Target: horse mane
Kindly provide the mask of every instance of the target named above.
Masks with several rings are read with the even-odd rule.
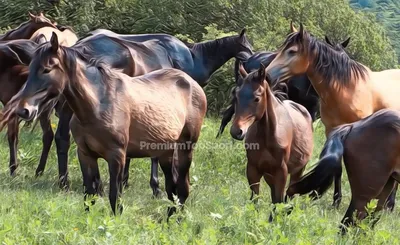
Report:
[[[68,30],[74,33],[75,33],[74,29],[70,26],[66,26],[57,24],[54,26],[58,27],[56,28],[62,32],[66,30]]]
[[[349,85],[353,78],[358,79],[365,79],[368,73],[366,67],[359,63],[353,60],[346,54],[342,52],[338,52],[329,45],[317,39],[307,32],[304,32],[302,38],[299,32],[295,32],[288,35],[288,36],[281,48],[282,51],[294,45],[300,45],[300,52],[307,52],[309,56],[315,53],[315,57],[312,65],[317,73],[322,76],[322,81],[331,86],[335,82],[343,86]]]
[[[28,66],[32,57],[33,57],[37,44],[30,40],[26,40],[23,39],[19,40],[13,40],[5,42],[0,42],[0,51],[8,57],[12,59],[18,62],[15,64]],[[10,60],[6,60],[8,61],[4,61],[5,64],[11,65]]]
[[[272,95],[273,94],[278,100],[282,101],[287,100],[289,99],[288,94],[288,87],[286,82],[280,82],[276,84],[271,88]]]

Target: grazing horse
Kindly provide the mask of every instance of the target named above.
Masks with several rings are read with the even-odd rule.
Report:
[[[198,82],[202,87],[206,86],[207,82],[211,75],[231,58],[242,60],[244,56],[252,54],[252,48],[245,34],[245,29],[242,30],[240,34],[200,43],[190,44],[185,44],[174,36],[163,34],[121,35],[108,30],[99,29],[89,33],[75,45],[73,49],[80,49],[84,52],[92,50],[96,50],[92,55],[107,55],[104,61],[114,68],[123,69],[125,73],[131,76],[138,76],[154,70],[169,67],[179,69],[185,72]],[[150,185],[153,191],[153,196],[158,196],[161,192],[159,188],[158,173],[158,160],[152,157]],[[59,127],[63,129],[64,134],[69,131],[69,121],[72,116],[72,111],[64,108],[60,115]],[[138,63],[126,61],[128,53],[126,47],[133,45],[130,49],[133,53],[135,49],[139,50],[131,58],[138,59]],[[130,160],[128,158],[125,165],[124,184],[128,182]],[[138,67],[129,67],[130,64],[135,65],[143,61],[147,61],[151,64],[152,68]],[[112,37],[124,45],[117,47],[113,44],[109,44]],[[93,40],[98,40],[89,47],[84,47]],[[141,42],[144,46],[138,49]]]
[[[290,79],[294,75],[306,74],[309,78],[314,88],[320,97],[321,101],[320,108],[321,120],[325,127],[325,133],[327,137],[333,128],[342,124],[351,123],[360,120],[383,108],[388,108],[398,110],[400,109],[400,100],[398,94],[400,94],[400,70],[388,70],[377,72],[373,72],[367,67],[353,60],[348,56],[336,51],[329,45],[316,39],[303,29],[303,25],[301,25],[299,32],[289,34],[276,57],[266,69],[267,76],[273,81]],[[388,208],[393,209],[397,185],[388,201]],[[339,205],[341,198],[341,190],[340,194],[334,198],[335,205]],[[335,185],[340,186],[341,173],[335,179]]]
[[[290,183],[293,183],[300,179],[307,163],[312,156],[313,146],[313,132],[311,116],[305,108],[301,105],[289,100],[283,100],[279,98],[279,90],[270,86],[265,79],[265,67],[261,64],[259,70],[248,74],[240,64],[239,69],[239,86],[236,90],[236,100],[235,105],[236,111],[230,131],[232,137],[238,140],[245,140],[248,146],[257,145],[259,149],[246,149],[248,162],[247,167],[247,176],[250,187],[252,191],[251,199],[253,199],[253,194],[259,195],[259,183],[262,176],[271,188],[272,204],[284,202],[285,187],[288,174],[291,176]]]
[[[108,162],[110,177],[110,188],[109,197],[112,210],[116,215],[116,210],[123,212],[118,200],[122,192],[123,171],[126,157],[134,158],[143,157],[158,157],[166,178],[166,187],[169,199],[173,202],[173,193],[177,195],[182,206],[189,195],[189,170],[192,158],[193,144],[198,140],[207,105],[205,93],[199,85],[188,75],[178,69],[163,69],[133,78],[123,73],[111,70],[99,61],[89,62],[85,55],[72,48],[60,46],[54,33],[49,43],[42,44],[37,50],[30,64],[28,80],[24,89],[17,97],[18,105],[17,114],[25,120],[33,120],[40,109],[40,105],[63,94],[74,113],[71,123],[71,130],[78,147],[78,156],[81,166],[85,189],[85,197],[101,192],[100,175],[96,159],[103,158]],[[146,147],[147,144],[158,144],[161,143],[171,147]],[[177,143],[184,144],[184,147],[176,147]]]
[[[45,27],[51,27],[56,28],[56,26],[47,18],[41,12],[39,16],[32,15],[34,14],[29,13],[29,20],[21,24],[21,25],[14,29],[9,31],[2,35],[0,35],[0,41],[4,41],[20,39],[28,39],[39,29]]]
[[[351,188],[352,197],[349,206],[345,215],[341,222],[344,226],[341,226],[342,233],[346,232],[346,227],[354,224],[353,214],[356,209],[358,219],[362,219],[367,216],[366,209],[367,204],[373,199],[379,199],[375,212],[381,210],[391,193],[394,187],[400,180],[400,155],[397,150],[400,146],[400,112],[388,109],[382,109],[367,117],[351,124],[345,124],[337,127],[332,130],[329,135],[320,156],[320,160],[315,168],[309,173],[302,177],[300,181],[289,186],[287,194],[290,197],[297,193],[301,194],[305,194],[315,190],[320,194],[325,192],[331,184],[336,174],[341,171],[341,163],[343,158]]]

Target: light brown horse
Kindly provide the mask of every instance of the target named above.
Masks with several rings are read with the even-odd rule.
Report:
[[[279,203],[284,201],[285,187],[288,174],[291,176],[290,183],[294,183],[300,179],[307,163],[311,157],[313,149],[313,137],[312,120],[310,115],[306,109],[301,105],[289,100],[281,100],[278,95],[279,90],[270,87],[265,78],[265,67],[261,64],[260,69],[248,74],[240,63],[239,70],[240,77],[239,86],[236,91],[235,115],[230,132],[233,138],[240,140],[245,138],[245,142],[249,145],[258,145],[259,149],[254,149],[250,148],[246,149],[248,162],[247,167],[247,176],[250,187],[252,191],[251,199],[253,199],[253,193],[259,195],[259,183],[262,176],[271,188],[272,203]]]
[[[56,33],[59,38],[60,45],[64,46],[69,47],[73,46],[78,40],[77,36],[72,29],[68,27],[63,29],[62,31],[55,27],[43,27],[34,32],[30,39],[36,41],[37,43],[41,43],[49,41],[51,37],[53,32]]]
[[[56,28],[56,27],[49,19],[44,16],[42,12],[37,16],[34,15],[29,12],[28,14],[29,16],[29,20],[21,24],[21,25],[14,29],[9,31],[2,35],[0,35],[0,41],[14,40],[19,39],[28,39],[39,29],[45,27],[49,27]]]
[[[400,152],[396,149],[400,149],[400,112],[388,109],[383,109],[369,116],[354,123],[342,125],[337,127],[332,130],[325,144],[316,168],[302,178],[299,182],[292,185],[287,189],[288,196],[292,196],[297,193],[304,194],[316,190],[321,193],[325,192],[332,182],[336,172],[341,169],[342,156],[348,174],[352,195],[350,203],[346,213],[342,221],[342,232],[346,231],[345,227],[354,223],[353,216],[354,211],[357,210],[356,218],[361,219],[367,217],[366,208],[367,204],[373,199],[379,199],[375,212],[382,209],[396,183],[400,181]]]
[[[71,130],[78,147],[78,156],[81,166],[85,189],[85,197],[101,192],[99,171],[97,162],[97,158],[103,158],[108,162],[110,177],[110,189],[109,198],[112,209],[115,215],[117,209],[122,212],[122,206],[117,202],[122,192],[123,171],[126,157],[134,158],[143,157],[158,157],[165,175],[168,198],[173,202],[173,194],[176,193],[182,206],[189,195],[189,170],[192,158],[193,149],[192,145],[197,142],[203,120],[205,116],[207,104],[205,94],[200,86],[188,75],[180,70],[172,69],[163,69],[133,78],[119,72],[110,70],[97,61],[94,65],[85,59],[83,55],[71,48],[60,46],[55,33],[49,43],[44,44],[38,48],[33,59],[30,64],[30,71],[26,86],[15,101],[19,101],[19,109],[28,113],[19,113],[19,115],[26,115],[25,120],[33,120],[42,104],[63,94],[74,113],[71,123]],[[182,143],[175,148],[177,143]]]
[[[267,76],[274,81],[278,79],[285,80],[293,76],[301,74],[307,74],[313,86],[320,97],[320,108],[321,120],[325,126],[326,136],[329,134],[333,127],[348,123],[354,122],[366,117],[383,108],[400,109],[400,70],[387,70],[379,72],[373,72],[367,67],[353,60],[347,55],[335,50],[329,45],[316,39],[304,30],[302,24],[299,31],[289,35],[282,46],[277,56],[266,69]],[[334,197],[334,205],[338,206],[341,198],[340,183],[340,177],[335,179],[335,189],[339,189],[340,195]],[[395,189],[388,205],[392,210],[395,200]]]

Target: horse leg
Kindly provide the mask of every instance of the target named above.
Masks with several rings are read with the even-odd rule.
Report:
[[[112,210],[115,216],[117,213],[117,209],[120,215],[123,211],[123,207],[120,203],[120,198],[122,194],[123,186],[122,182],[123,178],[124,166],[126,158],[126,153],[121,151],[113,152],[107,157],[108,167],[109,165],[110,182],[109,199]]]
[[[40,118],[40,125],[42,129],[43,133],[42,142],[43,145],[42,152],[40,159],[39,164],[36,170],[35,175],[37,177],[43,174],[47,161],[49,152],[54,138],[54,134],[52,129],[51,126],[51,122],[49,118],[49,115],[50,111],[47,111],[49,112],[43,114]]]
[[[193,149],[178,149],[177,151],[178,157],[177,162],[175,158],[173,164],[173,169],[174,167],[177,174],[177,179],[176,184],[177,194],[179,201],[179,205],[184,206],[185,202],[189,195],[189,186],[190,188],[189,179],[189,172],[192,160]],[[174,163],[178,162],[178,164],[177,165]],[[174,169],[173,170],[172,174],[173,172],[174,174]]]
[[[10,174],[11,176],[15,176],[15,170],[16,170],[18,166],[17,154],[18,136],[19,130],[18,123],[18,119],[16,118],[12,118],[8,123],[8,127],[7,134],[9,146],[10,154],[9,164]]]
[[[274,176],[273,183],[268,184],[270,185],[271,191],[272,202],[274,205],[273,210],[270,215],[269,219],[269,223],[273,221],[273,212],[274,214],[276,208],[275,204],[278,203],[282,203],[284,200],[285,187],[287,179],[288,171],[286,163],[282,163],[281,167],[277,168],[274,174]]]
[[[153,197],[159,198],[158,197],[160,196],[161,192],[160,187],[159,189],[158,171],[158,158],[151,158],[151,170],[150,187],[152,188],[153,192]]]
[[[382,191],[377,198],[378,199],[378,203],[376,208],[373,214],[375,216],[377,212],[381,211],[383,208],[387,207],[389,199],[393,194],[394,192],[395,194],[398,186],[398,183],[393,178],[389,178],[389,179]],[[374,219],[372,223],[372,227],[374,227],[379,220],[379,217],[374,217]]]
[[[173,179],[172,168],[172,159],[173,158],[169,156],[170,155],[159,158],[160,164],[160,166],[164,174],[165,178],[165,187],[168,199],[172,202],[174,201],[173,196],[174,195],[176,195],[176,185]],[[173,213],[177,212],[175,207],[169,207],[167,213],[169,218]]]
[[[246,173],[249,185],[251,190],[251,194],[250,199],[255,204],[257,204],[258,200],[258,198],[254,199],[254,195],[259,196],[260,180],[262,176],[261,172],[257,169],[257,167],[249,163],[247,164]]]
[[[95,200],[93,198],[96,193],[96,188],[93,184],[93,180],[95,177],[96,171],[92,171],[98,167],[97,158],[91,156],[87,154],[83,151],[78,148],[77,152],[78,158],[80,165],[83,179],[84,191],[84,206],[86,211],[89,211],[89,207],[86,203],[86,201],[88,197],[92,198],[91,203],[93,205],[95,204]]]
[[[59,184],[60,188],[64,189],[69,189],[68,172],[68,154],[70,146],[70,128],[69,124],[73,114],[73,112],[66,103],[58,113],[59,115],[59,121],[57,129],[55,138],[57,150],[58,163],[59,171]]]
[[[394,210],[396,195],[398,187],[398,183],[396,183],[395,186],[392,191],[387,201],[386,206],[385,208],[392,212]]]
[[[342,172],[342,168],[340,168],[340,170],[334,177],[334,189],[333,202],[332,206],[337,209],[338,208],[339,208],[342,198],[341,181]]]
[[[127,188],[128,186],[129,173],[130,163],[131,159],[130,158],[126,158],[124,170],[124,174],[123,183],[124,188]]]

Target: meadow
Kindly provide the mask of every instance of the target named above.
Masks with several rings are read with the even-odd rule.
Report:
[[[216,119],[207,118],[203,126],[199,143],[203,143],[208,146],[196,149],[190,173],[191,188],[190,195],[184,210],[166,222],[166,210],[170,204],[164,192],[161,199],[153,199],[149,185],[150,159],[134,159],[131,164],[129,187],[123,191],[124,212],[121,216],[113,217],[108,200],[108,168],[103,160],[99,161],[102,176],[106,189],[106,195],[97,199],[96,203],[88,213],[84,212],[82,178],[76,154],[76,147],[73,143],[70,151],[69,172],[72,187],[68,193],[59,190],[57,183],[57,164],[54,143],[52,148],[47,167],[43,176],[35,178],[34,173],[41,151],[41,136],[39,127],[31,133],[29,128],[22,129],[20,133],[19,148],[19,168],[16,178],[9,177],[8,163],[9,153],[7,141],[4,131],[0,135],[0,240],[1,244],[158,244],[396,244],[400,244],[400,209],[396,206],[394,213],[382,212],[381,219],[373,230],[369,228],[369,220],[362,221],[357,228],[352,228],[347,235],[342,237],[338,233],[339,224],[347,208],[351,194],[346,174],[343,179],[343,202],[338,210],[331,208],[332,189],[321,199],[313,202],[307,197],[297,197],[288,204],[294,206],[293,212],[288,216],[278,212],[285,208],[285,203],[277,206],[278,213],[274,222],[269,223],[268,218],[272,207],[269,189],[263,180],[258,206],[249,201],[250,192],[245,174],[246,158],[243,143],[231,140],[228,129],[221,139],[214,139],[220,122]],[[316,161],[325,140],[322,124],[318,121],[314,124],[315,132],[315,144],[313,160],[308,165],[309,170]],[[160,187],[164,190],[164,179],[160,170]],[[376,203],[372,201],[367,209],[372,209]],[[232,145],[223,149],[220,143]]]

